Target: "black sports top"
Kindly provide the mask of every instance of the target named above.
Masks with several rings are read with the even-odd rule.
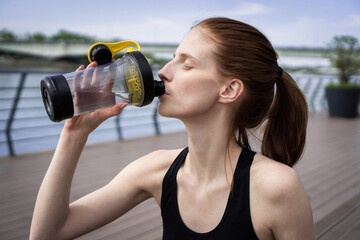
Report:
[[[163,240],[220,240],[224,239],[229,240],[251,240],[258,239],[253,228],[250,212],[249,191],[249,185],[250,169],[255,153],[245,148],[241,151],[235,171],[233,179],[234,183],[233,191],[229,195],[227,205],[220,223],[212,230],[206,233],[199,233],[195,232],[186,226],[181,217],[178,206],[177,195],[177,187],[176,176],[179,169],[184,162],[188,152],[188,148],[185,148],[177,157],[168,170],[163,180],[162,186],[161,209],[161,213],[163,221]]]

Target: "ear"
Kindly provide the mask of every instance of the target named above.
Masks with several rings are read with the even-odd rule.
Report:
[[[238,79],[230,79],[232,80],[228,80],[221,89],[219,95],[220,95],[219,100],[219,102],[224,103],[231,103],[236,101],[242,94],[244,89],[244,85],[242,81]]]

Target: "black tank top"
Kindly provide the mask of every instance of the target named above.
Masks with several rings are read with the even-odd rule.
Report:
[[[249,185],[250,169],[255,153],[245,148],[241,151],[235,171],[233,179],[234,183],[233,191],[229,195],[227,205],[220,223],[212,230],[206,233],[198,233],[193,231],[185,225],[180,215],[177,198],[177,187],[176,176],[179,169],[184,162],[188,152],[188,148],[185,148],[177,157],[168,170],[163,180],[162,186],[161,209],[161,213],[163,221],[163,240],[234,240],[249,240],[258,239],[253,228],[250,212],[249,191]]]

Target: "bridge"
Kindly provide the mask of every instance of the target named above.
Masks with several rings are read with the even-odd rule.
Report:
[[[33,56],[49,58],[75,57],[87,55],[89,48],[94,43],[84,42],[66,42],[62,41],[46,42],[22,42],[0,41],[0,53],[11,54],[29,55]],[[177,45],[175,44],[140,44],[141,50],[144,54],[163,53],[171,53],[175,52]]]
[[[87,55],[89,48],[93,43],[87,42],[76,42],[55,41],[51,42],[47,41],[42,42],[20,41],[0,41],[0,56],[2,53],[9,54],[16,54],[50,58],[77,57]],[[318,57],[323,57],[324,49],[318,48],[307,48],[285,47],[277,47],[276,49],[279,55],[284,56]],[[174,53],[178,45],[176,44],[144,44],[140,43],[141,50],[144,54],[165,53]]]

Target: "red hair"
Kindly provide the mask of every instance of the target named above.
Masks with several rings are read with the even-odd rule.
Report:
[[[262,33],[255,28],[242,22],[226,18],[210,18],[200,22],[194,27],[201,27],[208,35],[209,40],[214,46],[214,56],[218,67],[218,71],[222,76],[236,78],[240,79],[243,83],[245,88],[245,92],[240,106],[233,120],[232,133],[237,134],[236,138],[239,146],[250,148],[248,134],[247,130],[255,128],[259,126],[266,121],[261,150],[263,155],[292,167],[299,159],[303,152],[305,144],[308,113],[307,103],[303,94],[291,76],[284,71],[279,77],[279,67],[277,61],[278,56],[270,42]]]

